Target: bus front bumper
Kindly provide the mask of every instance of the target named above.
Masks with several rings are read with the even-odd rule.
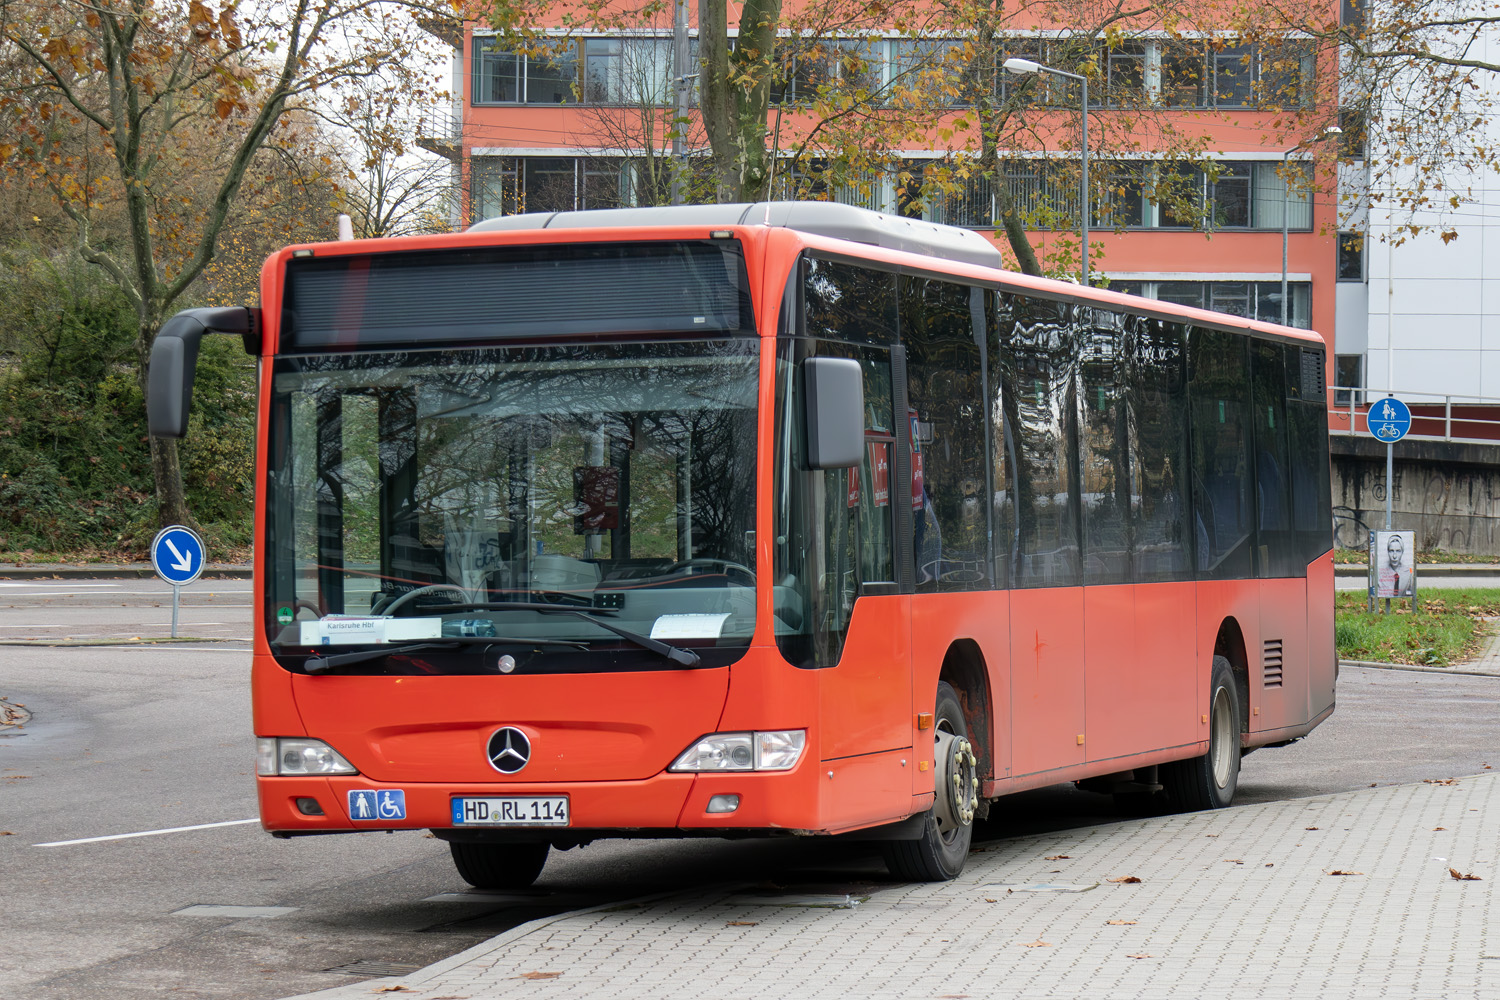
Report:
[[[581,831],[660,831],[661,836],[707,830],[824,833],[851,828],[850,818],[830,815],[820,796],[818,761],[806,761],[786,772],[662,773],[643,780],[529,783],[378,783],[359,775],[257,777],[262,827],[279,836],[376,830],[424,829],[522,835],[536,839],[574,839]],[[486,802],[484,809],[464,808],[465,800]],[[553,814],[559,799],[564,803],[561,821]],[[506,802],[507,816],[494,816]]]

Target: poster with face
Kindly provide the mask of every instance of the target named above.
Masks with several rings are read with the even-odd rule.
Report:
[[[1382,531],[1371,532],[1370,565],[1372,569],[1373,596],[1377,598],[1407,598],[1413,595],[1415,582],[1414,561],[1414,531]]]

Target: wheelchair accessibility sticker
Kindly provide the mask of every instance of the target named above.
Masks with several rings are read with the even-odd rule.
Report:
[[[352,790],[348,792],[348,809],[351,820],[372,822],[402,820],[406,819],[406,809],[403,790],[395,789],[376,790]]]

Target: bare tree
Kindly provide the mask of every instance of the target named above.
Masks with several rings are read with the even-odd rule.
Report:
[[[5,0],[0,10],[0,119],[4,124],[0,161],[43,184],[72,224],[72,240],[84,259],[104,270],[130,301],[137,315],[137,377],[144,394],[151,347],[163,318],[209,264],[252,164],[291,109],[318,91],[406,65],[420,38],[411,16],[422,8],[412,0],[278,0],[257,8],[255,21],[245,20],[232,0],[217,8],[199,0]],[[151,463],[160,520],[190,522],[175,441],[152,439]],[[234,118],[237,128],[225,138],[224,155],[210,164],[181,154],[187,137]],[[118,199],[126,223],[120,241],[100,242],[94,223],[103,198]],[[211,175],[213,189],[202,205],[182,206],[182,180]],[[76,155],[98,145],[107,152],[101,157]]]

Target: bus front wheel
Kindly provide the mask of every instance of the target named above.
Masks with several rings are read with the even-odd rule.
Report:
[[[476,888],[492,890],[525,888],[531,885],[539,876],[546,862],[550,846],[548,843],[472,843],[450,842],[449,847],[456,868],[463,879]]]
[[[936,797],[933,807],[925,814],[921,837],[913,840],[893,840],[882,843],[882,852],[886,865],[893,876],[906,880],[931,882],[952,880],[961,872],[970,849],[979,788],[977,758],[969,741],[962,708],[954,689],[946,682],[939,682],[934,715],[934,762]]]
[[[1174,807],[1182,812],[1223,808],[1229,806],[1236,792],[1240,766],[1240,734],[1244,711],[1229,661],[1224,656],[1215,656],[1213,662],[1209,711],[1209,750],[1200,757],[1161,766],[1162,784]]]

